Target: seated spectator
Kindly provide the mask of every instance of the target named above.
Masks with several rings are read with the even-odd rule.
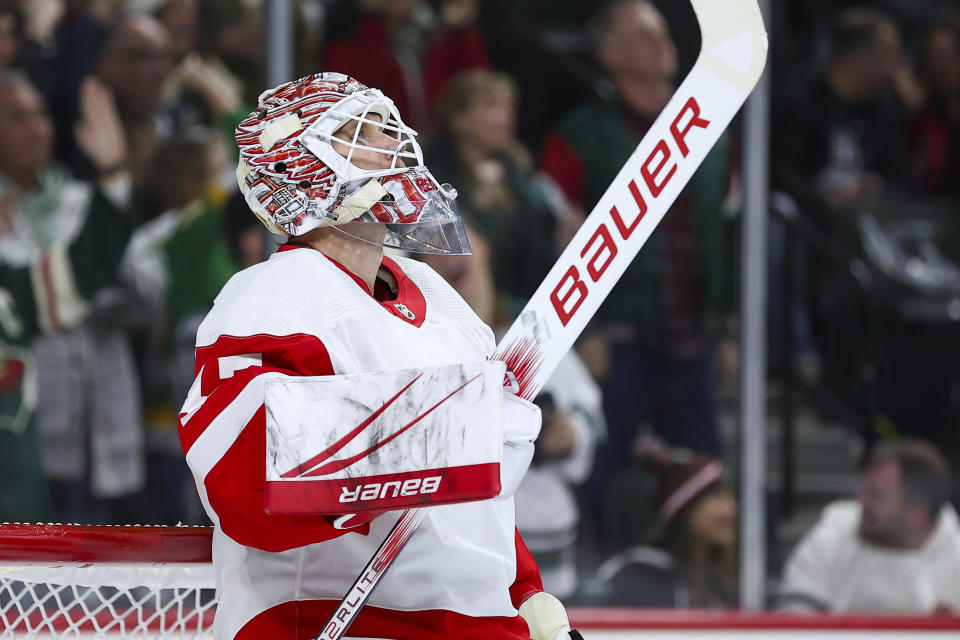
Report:
[[[0,201],[8,212],[6,228],[0,236],[0,264],[4,271],[3,289],[10,287],[20,321],[5,325],[6,340],[20,340],[20,362],[34,360],[36,387],[21,371],[10,379],[14,397],[27,400],[41,398],[34,413],[44,474],[52,480],[54,517],[69,522],[127,518],[124,501],[143,483],[142,439],[139,388],[125,334],[93,319],[98,304],[91,299],[101,286],[112,279],[131,229],[129,175],[121,167],[126,151],[122,129],[108,91],[94,79],[87,80],[81,92],[82,119],[77,130],[77,140],[101,175],[96,187],[75,180],[65,169],[52,162],[53,126],[42,99],[26,78],[11,72],[0,73]],[[31,458],[17,458],[19,449],[3,447],[0,452],[18,459],[1,467],[6,471]],[[8,279],[32,269],[35,279]],[[26,351],[28,337],[45,331]],[[26,413],[19,413],[19,428],[24,428]]]
[[[438,180],[451,183],[458,191],[458,203],[476,226],[483,228],[494,249],[490,259],[494,281],[498,294],[500,321],[508,323],[516,316],[552,266],[556,255],[556,216],[543,186],[535,176],[530,155],[516,138],[516,112],[517,88],[508,75],[483,70],[463,72],[451,80],[439,98],[436,107],[437,136],[426,151],[426,158]]]
[[[715,399],[715,368],[727,379],[734,377],[736,347],[733,338],[733,269],[729,226],[723,211],[727,185],[727,153],[725,139],[721,138],[601,307],[596,320],[611,341],[610,373],[604,388],[604,410],[609,428],[607,439],[600,447],[589,489],[593,502],[600,510],[606,499],[611,477],[628,463],[630,445],[643,425],[650,425],[669,443],[717,456],[721,446]],[[652,3],[641,0],[616,0],[599,9],[591,27],[596,56],[611,78],[617,95],[581,106],[562,120],[544,144],[540,169],[553,179],[574,206],[590,212],[673,94],[678,58],[664,19]]]
[[[574,490],[585,481],[592,468],[595,443],[605,428],[600,389],[574,349],[560,361],[535,402],[542,408],[543,418],[541,432],[535,444],[534,459],[514,497],[516,506],[516,525],[537,562],[546,589],[562,598],[573,596],[579,585],[576,548],[582,526]]]
[[[737,601],[737,503],[731,488],[723,482],[723,469],[718,461],[677,450],[657,455],[651,463],[658,478],[659,508],[653,532],[648,535],[654,544],[670,553],[682,599],[674,605],[701,608],[733,608]]]
[[[436,15],[423,0],[342,0],[331,8],[328,20],[328,37],[321,50],[319,67],[335,69],[359,79],[369,86],[376,86],[392,98],[410,126],[423,133],[430,129],[430,106],[451,77],[464,70],[490,67],[483,36],[475,22],[480,6],[479,0],[440,0]]]
[[[869,462],[857,501],[838,501],[827,506],[820,520],[804,537],[793,551],[785,566],[780,607],[789,610],[843,612],[897,612],[923,614],[960,611],[960,527],[955,510],[947,502],[951,487],[951,476],[945,460],[935,448],[923,441],[905,439],[879,446]]]
[[[584,481],[591,468],[595,441],[604,428],[599,388],[575,352],[571,350],[559,365],[536,400],[543,412],[543,425],[535,446],[534,460],[514,496],[516,503],[516,525],[538,564],[545,589],[559,597],[569,597],[578,587],[576,547],[580,526],[579,511],[573,489]],[[467,224],[468,237],[473,251],[473,256],[455,256],[425,255],[420,257],[450,283],[485,323],[496,328],[495,307],[496,292],[490,265],[494,248],[483,234]]]
[[[737,606],[737,505],[735,496],[724,480],[723,468],[717,460],[700,456],[687,450],[665,448],[656,437],[642,437],[640,456],[646,459],[647,469],[656,479],[659,506],[654,523],[646,535],[648,545],[634,546],[616,554],[601,564],[588,591],[591,597],[608,606],[727,608]]]
[[[824,218],[827,210],[881,194],[902,184],[906,172],[903,112],[893,87],[904,68],[899,29],[893,20],[876,9],[854,8],[841,11],[830,31],[829,58],[826,67],[814,69],[781,94],[783,98],[774,108],[772,179],[775,187],[788,193],[805,209]]]
[[[960,16],[955,15],[932,26],[925,37],[920,63],[920,77],[926,92],[926,98],[908,120],[908,145],[911,173],[916,182],[914,186],[917,192],[923,195],[939,195],[960,196],[960,186],[956,179],[960,166],[960,84]]]

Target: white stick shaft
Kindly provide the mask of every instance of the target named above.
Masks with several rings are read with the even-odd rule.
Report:
[[[316,640],[340,640],[366,601],[381,578],[427,514],[425,507],[405,510],[384,541],[350,588]]]
[[[533,399],[635,257],[741,106],[762,73],[766,58],[767,38],[756,0],[692,0],[702,33],[702,49],[696,64],[615,178],[500,343],[496,357],[505,361],[517,376],[523,398]]]
[[[740,108],[761,75],[766,60],[767,36],[756,0],[691,0],[701,29],[702,48],[696,64],[638,146],[501,341],[495,357],[506,362],[517,378],[522,398],[534,398],[601,304]],[[384,572],[425,516],[425,509],[405,512],[342,602],[318,640],[339,640]]]

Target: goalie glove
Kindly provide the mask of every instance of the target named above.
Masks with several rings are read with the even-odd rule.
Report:
[[[519,614],[526,621],[531,640],[583,640],[578,631],[571,630],[565,609],[561,602],[554,596],[545,592],[538,592],[526,599],[519,608]]]

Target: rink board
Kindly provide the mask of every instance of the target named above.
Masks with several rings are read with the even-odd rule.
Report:
[[[787,614],[771,612],[754,614],[731,612],[692,610],[665,610],[610,608],[572,608],[569,613],[574,626],[582,631],[585,640],[811,640],[847,640],[875,638],[882,640],[960,640],[960,617],[944,616],[910,617],[870,615],[842,616]]]
[[[609,629],[599,630],[581,627],[584,640],[784,640],[863,640],[870,638],[885,640],[960,640],[960,630],[871,630],[859,629],[823,631],[815,629],[793,630],[745,629],[729,630],[725,629],[672,630],[656,629]],[[26,638],[51,638],[46,634],[15,634],[11,636],[0,633],[1,637]],[[124,636],[117,634],[95,635],[80,634],[72,637],[85,638],[119,638]],[[170,638],[171,635],[137,635],[145,640]],[[212,633],[193,636],[196,640],[212,640]]]
[[[584,628],[582,632],[585,640],[732,640],[736,639],[765,640],[846,640],[877,638],[884,640],[947,640],[960,639],[960,631],[941,631],[867,630],[837,630],[833,631],[813,630],[749,630],[745,629],[731,630],[689,630],[683,631],[647,630],[591,630]]]

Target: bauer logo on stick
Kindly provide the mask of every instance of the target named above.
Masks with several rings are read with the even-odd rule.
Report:
[[[693,128],[707,129],[712,123],[701,116],[700,106],[695,97],[690,97],[672,121],[667,135],[660,139],[640,167],[641,180],[634,176],[627,185],[633,201],[629,212],[624,206],[622,211],[615,205],[611,206],[608,213],[610,225],[606,222],[601,223],[580,248],[579,257],[584,261],[579,265],[571,264],[550,294],[550,300],[562,324],[566,326],[589,294],[589,282],[597,283],[618,254],[621,243],[628,240],[648,211],[651,202],[656,201],[677,172],[678,166],[691,152],[686,138]]]

